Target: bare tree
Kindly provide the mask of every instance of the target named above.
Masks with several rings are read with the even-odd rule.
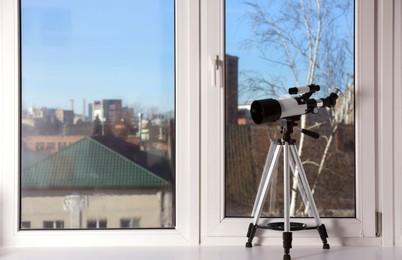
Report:
[[[282,75],[263,75],[253,72],[244,72],[241,76],[240,85],[242,93],[248,93],[251,98],[261,95],[278,96],[285,88],[286,82],[294,81],[296,86],[306,85],[314,83],[321,85],[323,92],[327,94],[336,88],[353,93],[353,65],[349,66],[345,63],[351,60],[353,41],[353,36],[337,32],[339,21],[347,16],[353,1],[349,0],[338,1],[330,0],[283,0],[276,3],[268,0],[265,5],[260,1],[245,1],[250,11],[246,14],[252,26],[252,36],[243,42],[243,48],[258,48],[261,57],[270,66],[280,66],[291,78]],[[318,170],[314,180],[313,188],[314,192],[325,166],[328,156],[328,152],[338,128],[353,107],[353,95],[348,93],[340,102],[342,104],[340,108],[328,111],[328,121],[332,130],[324,136],[326,143],[321,159],[316,163]],[[298,183],[294,180],[291,199],[291,216],[296,212],[297,195],[295,191]],[[306,119],[303,115],[299,125],[303,128],[310,128],[319,127],[322,123],[316,123],[310,126],[306,126]],[[298,151],[302,156],[304,144],[304,135],[300,136]]]
[[[139,102],[135,102],[133,103],[128,106],[133,112],[133,116],[137,116],[139,112],[140,113],[144,113],[146,111],[144,111],[145,109],[143,105]]]
[[[147,114],[149,119],[153,119],[157,117],[159,113],[159,108],[157,106],[153,105],[152,105],[150,106],[149,106],[147,110]]]

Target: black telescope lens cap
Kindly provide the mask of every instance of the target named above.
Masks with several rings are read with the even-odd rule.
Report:
[[[265,99],[261,100],[257,100],[252,103],[251,106],[250,110],[251,116],[253,120],[256,124],[259,124],[267,122],[274,122],[280,119],[281,117],[281,113],[282,111],[280,103],[276,100],[272,99]]]
[[[263,121],[263,114],[261,105],[259,101],[254,101],[251,106],[250,110],[251,116],[253,120],[256,124],[261,124]]]

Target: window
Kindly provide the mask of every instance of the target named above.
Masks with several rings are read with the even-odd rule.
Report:
[[[300,9],[280,18],[282,1],[277,1],[278,5],[271,1],[244,1],[251,3],[242,6],[243,1],[228,0],[224,1],[207,1],[203,6],[205,24],[203,54],[203,89],[202,93],[204,108],[202,122],[202,159],[204,167],[202,168],[204,200],[202,210],[202,235],[207,243],[224,240],[226,236],[240,237],[244,237],[250,222],[250,213],[256,194],[259,178],[268,148],[269,138],[277,138],[280,133],[274,128],[268,135],[263,127],[253,126],[255,132],[259,130],[267,139],[262,140],[258,134],[246,135],[247,127],[230,127],[247,121],[247,107],[233,97],[237,95],[242,98],[247,98],[247,94],[258,94],[261,96],[250,96],[250,100],[268,97],[257,91],[243,92],[244,87],[251,87],[259,80],[258,76],[262,73],[284,90],[296,84],[291,79],[280,83],[286,76],[280,66],[289,60],[275,60],[281,53],[272,51],[272,47],[281,44],[280,39],[266,46],[252,40],[258,40],[258,35],[249,35],[258,32],[247,26],[249,22],[247,16],[257,12],[274,11],[272,19],[282,20],[287,19],[306,19],[299,15]],[[375,95],[356,96],[355,116],[356,122],[355,154],[353,150],[353,129],[347,144],[338,149],[352,148],[348,156],[350,173],[356,168],[356,179],[352,176],[348,176],[348,187],[343,194],[349,198],[340,210],[321,210],[320,215],[328,217],[322,219],[331,237],[361,237],[361,230],[365,230],[364,237],[375,237],[375,196],[372,192],[375,188],[374,154],[370,152],[375,146],[374,132],[375,122],[369,114],[375,113],[372,105],[375,101]],[[351,5],[355,4],[355,14],[352,7],[343,21],[350,21],[352,35],[356,31],[355,37],[348,36],[355,44],[348,42],[352,52],[355,51],[356,60],[351,56],[344,68],[352,74],[355,66],[354,82],[347,73],[336,76],[337,80],[344,79],[344,87],[353,82],[357,91],[372,93],[374,86],[374,55],[374,44],[367,39],[373,38],[374,24],[370,20],[375,11],[373,1],[348,1]],[[262,224],[282,220],[273,218],[281,216],[280,187],[272,197],[276,196],[277,205],[267,203],[264,216],[272,216],[262,219]],[[256,53],[244,54],[248,50],[242,49],[237,53],[233,46],[234,38],[237,42],[244,38],[243,47],[249,46]],[[293,37],[294,44],[304,43],[293,34],[293,30],[285,30],[287,37]],[[314,220],[307,218],[300,219],[296,218],[292,221],[314,225]],[[259,237],[269,238],[275,236],[272,231],[262,230]],[[303,3],[310,3],[310,1],[289,1],[286,7]],[[253,60],[253,55],[264,55],[263,51],[267,51],[260,62]],[[317,75],[322,73],[319,78],[324,79],[330,71],[316,71]],[[236,176],[225,176],[225,169],[240,174]],[[261,62],[277,61],[275,65],[263,67]],[[252,157],[258,154],[263,162],[256,163]],[[258,10],[251,8],[263,2],[265,6]],[[234,163],[225,165],[225,159],[232,159]],[[238,92],[228,87],[239,85]],[[302,59],[294,53],[290,53],[290,57]],[[267,21],[268,17],[259,17],[259,21]],[[303,81],[300,85],[309,84],[304,76]],[[299,72],[299,77],[308,70],[304,69]],[[303,216],[305,212],[301,211],[295,216]],[[304,237],[309,237],[313,234],[300,234]],[[253,77],[244,78],[248,72]],[[329,56],[321,62],[329,62]],[[256,176],[240,176],[247,173]],[[341,233],[337,225],[344,227]],[[275,33],[275,28],[271,28],[271,34]],[[238,113],[230,108],[238,108]],[[230,149],[225,149],[225,141]],[[266,7],[264,3],[274,5]],[[295,208],[299,209],[300,201]],[[348,218],[337,218],[344,215]],[[356,163],[352,162],[356,156]]]
[[[249,218],[230,218],[225,215],[225,192],[223,140],[224,126],[224,91],[220,83],[223,77],[222,65],[225,52],[223,43],[224,13],[224,2],[215,0],[207,1],[188,1],[176,0],[175,12],[176,44],[175,62],[176,96],[176,137],[176,168],[175,205],[176,229],[108,230],[33,230],[28,232],[19,230],[25,225],[19,216],[19,180],[18,171],[19,165],[18,152],[19,137],[17,129],[20,124],[19,97],[18,91],[20,70],[19,53],[18,12],[20,3],[15,0],[3,0],[0,10],[0,17],[3,25],[0,29],[0,62],[0,79],[3,86],[0,105],[4,127],[0,127],[0,138],[2,145],[0,149],[3,215],[2,222],[3,246],[94,246],[105,245],[109,246],[174,245],[198,245],[200,237],[203,245],[231,244],[243,245]],[[376,145],[369,141],[377,139],[375,121],[377,116],[374,82],[376,76],[374,68],[374,20],[375,14],[374,1],[356,1],[356,90],[361,91],[364,87],[366,95],[356,95],[356,218],[344,219],[335,219],[329,218],[324,220],[329,232],[330,238],[348,244],[355,238],[368,238],[368,242],[379,244],[378,239],[373,238],[375,234],[374,212],[376,208],[375,181],[374,173],[377,168]],[[64,213],[71,217],[73,212],[67,207],[75,204],[63,197],[59,203]],[[280,239],[272,238],[272,233],[261,231],[262,243],[276,241],[280,244]],[[88,194],[65,194],[78,202]],[[71,131],[83,131],[81,125]],[[120,226],[122,222],[118,218],[114,226]],[[102,214],[87,215],[93,219]],[[82,225],[86,226],[86,219],[82,219]],[[126,218],[132,218],[132,214],[127,214]],[[303,232],[302,237],[310,237]],[[30,222],[34,225],[33,220],[25,220]]]
[[[135,1],[98,1],[95,6],[92,1],[60,1],[56,3],[43,0],[21,0],[20,8],[21,20],[21,126],[21,222],[39,218],[45,219],[56,216],[64,221],[65,225],[56,227],[65,229],[120,228],[119,220],[136,211],[144,220],[138,228],[175,228],[175,198],[172,194],[175,190],[175,97],[174,0],[165,1],[157,0],[141,2]],[[33,139],[40,139],[35,149],[31,149],[27,142]],[[41,229],[36,220],[30,224],[32,229]],[[110,221],[89,218],[100,214]]]
[[[2,89],[0,108],[6,122],[13,127],[1,127],[0,132],[1,143],[7,148],[7,154],[1,149],[1,166],[2,183],[6,188],[1,190],[3,196],[1,196],[4,215],[2,219],[3,245],[37,245],[46,246],[51,245],[94,246],[102,244],[110,246],[151,245],[185,245],[198,243],[198,230],[194,228],[197,224],[199,211],[197,202],[199,198],[199,191],[194,184],[198,183],[199,161],[199,123],[193,115],[199,114],[199,93],[197,89],[199,82],[199,75],[190,72],[199,66],[199,48],[193,48],[199,40],[198,4],[192,1],[176,0],[169,13],[174,15],[174,20],[170,23],[175,29],[175,48],[174,62],[176,69],[173,74],[175,89],[175,125],[172,130],[176,131],[175,149],[173,153],[176,165],[175,178],[177,185],[172,193],[158,194],[159,202],[152,205],[161,208],[168,209],[170,201],[175,201],[173,212],[175,221],[167,224],[165,229],[158,228],[124,231],[119,230],[120,221],[117,217],[114,223],[115,228],[97,232],[90,230],[40,230],[44,226],[31,220],[32,231],[21,230],[20,191],[19,187],[20,179],[18,174],[19,164],[19,144],[20,112],[19,92],[20,74],[19,26],[19,17],[20,0],[3,0],[0,9],[0,18],[4,26],[0,28],[1,62],[0,79],[2,86],[10,86]],[[71,229],[70,221],[79,210],[80,206],[89,206],[94,205],[90,199],[85,203],[85,197],[91,194],[70,192],[60,197],[55,197],[57,210],[67,214],[64,229]],[[82,214],[81,225],[86,226],[86,218],[104,214]],[[70,128],[72,132],[84,129],[78,120],[73,122],[77,124],[77,128]],[[62,148],[65,150],[79,141],[62,140],[69,146]],[[109,34],[107,38],[112,43],[119,40]],[[80,97],[81,102],[74,104],[78,108],[83,103]],[[63,19],[69,15],[61,11]],[[157,216],[169,220],[168,215]],[[113,225],[108,217],[108,227]],[[168,100],[168,96],[164,95],[164,101]],[[161,154],[151,154],[150,158]],[[149,60],[155,62],[150,55]],[[59,139],[53,141],[59,144]],[[120,196],[120,201],[125,199]]]

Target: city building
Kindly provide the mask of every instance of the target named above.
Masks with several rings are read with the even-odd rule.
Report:
[[[26,147],[32,151],[39,151],[46,150],[52,153],[57,152],[62,149],[82,139],[85,136],[79,135],[42,135],[38,136],[26,136],[24,139],[24,143]]]
[[[66,125],[70,125],[74,124],[74,113],[72,110],[68,110],[58,109],[55,112],[55,116],[56,118],[61,124]]]
[[[164,157],[140,151],[137,146],[125,142],[112,136],[100,136],[98,137],[85,137],[62,150],[23,169],[21,173],[22,197],[21,205],[22,209],[21,222],[22,228],[29,229],[65,228],[67,229],[86,228],[153,228],[170,227],[174,224],[173,217],[173,207],[172,182],[174,178],[172,168]],[[41,214],[36,213],[41,208]]]
[[[226,66],[225,75],[226,79],[225,100],[226,100],[225,115],[226,124],[237,124],[238,112],[238,75],[239,77],[238,69],[238,65],[239,57],[226,54],[225,57]]]
[[[102,99],[104,100],[94,101],[93,104],[93,108],[92,113],[93,117],[92,120],[96,120],[97,115],[102,122],[107,122],[110,124],[116,124],[121,123],[122,115],[122,100],[112,99]]]

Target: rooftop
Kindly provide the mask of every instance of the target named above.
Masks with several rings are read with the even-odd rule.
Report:
[[[52,155],[22,170],[21,180],[23,189],[49,189],[72,188],[121,188],[128,187],[153,188],[169,186],[173,177],[172,173],[173,171],[165,158],[139,150],[137,146],[127,143],[122,140],[112,136],[102,136],[98,137],[85,137],[79,141]]]

